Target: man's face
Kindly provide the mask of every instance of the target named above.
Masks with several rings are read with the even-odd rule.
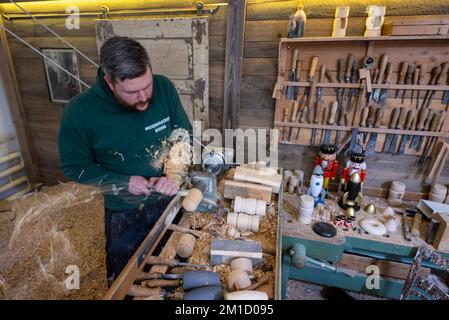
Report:
[[[109,87],[120,104],[129,110],[133,110],[141,112],[147,110],[153,93],[153,76],[150,67],[148,66],[145,74],[139,77],[131,79],[126,79],[122,81],[119,80],[113,81],[106,75],[104,78]]]

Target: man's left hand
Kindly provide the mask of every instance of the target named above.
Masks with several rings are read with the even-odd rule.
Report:
[[[168,195],[174,195],[179,189],[179,185],[174,181],[166,177],[153,177],[149,179],[150,187],[152,188],[157,192]]]

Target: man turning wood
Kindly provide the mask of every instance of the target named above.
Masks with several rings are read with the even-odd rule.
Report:
[[[176,158],[173,163],[167,157],[173,149],[173,132],[191,133],[192,128],[173,84],[165,76],[153,74],[149,57],[145,49],[137,42],[129,38],[121,37],[114,37],[105,42],[100,51],[100,65],[96,81],[92,88],[74,97],[65,108],[61,121],[59,136],[59,151],[62,171],[70,179],[81,183],[97,185],[104,194],[105,204],[105,225],[108,277],[110,281],[114,280],[160,216],[186,176],[185,167]],[[187,145],[191,145],[187,134]]]

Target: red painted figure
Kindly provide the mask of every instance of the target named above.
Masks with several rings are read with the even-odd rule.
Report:
[[[320,165],[324,172],[324,181],[323,185],[324,189],[328,190],[329,186],[329,180],[334,180],[337,175],[338,167],[338,162],[336,159],[336,147],[332,146],[325,145],[320,148],[320,152],[318,156],[314,160],[314,167]]]
[[[366,175],[366,164],[364,160],[365,157],[363,153],[354,153],[350,155],[350,159],[346,162],[346,166],[343,169],[341,180],[342,190],[346,190],[346,187],[349,180],[353,173],[359,173],[360,175],[362,186]]]

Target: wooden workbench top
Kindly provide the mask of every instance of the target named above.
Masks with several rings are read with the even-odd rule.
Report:
[[[426,235],[426,222],[421,223],[421,238],[412,237],[411,241],[405,240],[402,234],[402,216],[396,213],[395,217],[398,224],[396,232],[381,236],[372,235],[367,233],[362,230],[361,233],[352,230],[346,231],[339,229],[336,237],[330,238],[321,237],[312,230],[312,226],[315,221],[323,221],[332,222],[327,219],[319,217],[319,208],[314,208],[314,219],[310,225],[304,225],[300,223],[297,218],[297,209],[299,205],[299,194],[289,194],[285,193],[284,195],[283,236],[293,237],[330,243],[339,245],[344,243],[346,237],[356,238],[381,242],[410,247],[417,247],[426,244],[424,240]],[[370,197],[366,196],[359,212],[356,213],[356,219],[357,227],[360,227],[360,222],[364,219],[370,217],[380,219],[382,210],[388,206],[386,199]],[[335,200],[331,199],[326,199],[325,204],[325,212],[332,212],[332,217],[343,214],[344,210],[340,208]],[[362,209],[369,203],[374,203],[377,209],[377,214],[371,215]],[[411,226],[414,218],[408,217]],[[413,205],[413,203],[407,203],[407,205]]]

